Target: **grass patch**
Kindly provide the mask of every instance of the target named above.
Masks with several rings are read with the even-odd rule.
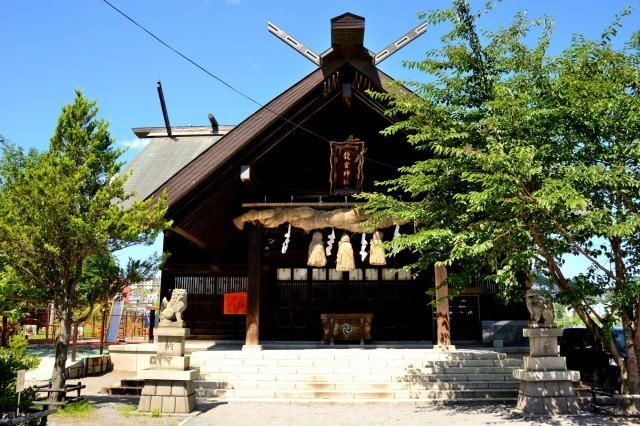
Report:
[[[159,410],[155,409],[151,411],[151,417],[156,418],[160,418],[161,416],[161,412]]]
[[[119,408],[119,409],[121,413],[124,417],[129,417],[136,412],[137,407],[130,405],[121,405]]]
[[[89,401],[84,400],[84,401],[75,402],[67,404],[65,408],[59,408],[57,412],[51,416],[58,418],[89,418],[94,414],[96,410],[92,403]]]

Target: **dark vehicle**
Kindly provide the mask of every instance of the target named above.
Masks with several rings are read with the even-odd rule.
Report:
[[[611,357],[609,350],[595,336],[592,332],[583,327],[581,328],[564,328],[560,343],[560,356],[565,356],[568,370],[576,370],[580,372],[581,381],[600,387],[619,389],[621,382],[619,368]],[[626,353],[622,328],[616,326],[612,331],[612,337],[622,356],[626,358]]]

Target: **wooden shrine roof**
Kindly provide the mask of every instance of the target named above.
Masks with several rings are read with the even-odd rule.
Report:
[[[359,115],[359,126],[363,126],[370,139],[375,139],[390,119],[384,115],[384,106],[364,93],[367,89],[386,92],[385,84],[394,80],[374,66],[375,56],[362,45],[364,34],[364,18],[347,13],[332,19],[332,46],[322,54],[318,69],[307,75],[221,137],[212,135],[190,136],[182,138],[159,138],[147,147],[151,158],[157,153],[164,158],[152,165],[144,159],[130,164],[132,168],[149,168],[135,183],[141,196],[159,197],[166,189],[169,207],[167,216],[174,221],[173,229],[181,235],[200,246],[220,247],[240,232],[232,224],[233,218],[242,213],[243,194],[247,191],[240,179],[240,166],[260,164],[267,152],[277,151],[285,155],[277,146],[291,136],[297,140],[305,140],[316,136],[307,134],[303,137],[299,126],[306,126],[312,122],[323,135],[321,139],[347,137],[354,123],[344,123],[338,134],[322,127],[334,121],[335,114],[341,115],[338,105],[342,105],[342,83],[352,83],[350,109]],[[296,180],[282,174],[286,166],[262,176],[262,180],[271,183],[284,180]],[[142,128],[133,130],[143,137],[163,130]],[[292,182],[290,189],[308,188],[305,182]],[[298,176],[311,177],[311,169],[298,169]],[[315,159],[325,155],[313,147]],[[380,125],[373,134],[372,118]],[[327,86],[332,86],[333,93],[327,95]],[[327,178],[324,174],[320,178],[322,186]],[[386,158],[386,154],[378,151],[379,158]]]

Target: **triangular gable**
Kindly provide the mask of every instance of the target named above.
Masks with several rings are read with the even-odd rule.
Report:
[[[210,147],[156,190],[153,196],[158,196],[165,190],[167,191],[170,211],[178,209],[183,201],[192,199],[206,186],[207,180],[226,166],[228,162],[266,128],[282,119],[311,93],[321,87],[327,77],[336,70],[343,65],[348,64],[368,78],[374,85],[376,90],[384,91],[384,84],[392,81],[392,78],[367,62],[358,60],[350,61],[343,59],[326,65],[311,73],[253,114],[237,126],[219,141]]]

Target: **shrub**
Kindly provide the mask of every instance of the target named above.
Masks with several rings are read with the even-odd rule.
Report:
[[[0,347],[0,416],[5,416],[9,412],[15,412],[17,405],[16,380],[17,371],[22,369],[27,370],[34,368],[39,364],[39,359],[31,355],[26,352],[27,341],[25,337],[19,334],[12,337],[7,348]],[[20,404],[20,411],[24,412],[30,407],[35,396],[35,391],[32,389],[26,389],[21,393]]]

